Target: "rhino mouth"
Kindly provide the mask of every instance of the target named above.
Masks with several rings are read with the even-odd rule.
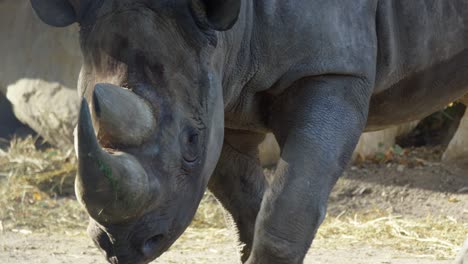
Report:
[[[92,237],[95,244],[102,252],[109,263],[121,264],[130,263],[149,263],[163,254],[173,243],[171,238],[170,231],[165,232],[161,232],[161,227],[165,225],[164,223],[161,224],[155,223],[150,227],[144,228],[137,224],[133,224],[129,226],[121,225],[112,225],[106,228],[95,221],[91,221],[88,230],[88,234]],[[156,226],[159,228],[154,228]],[[128,235],[130,233],[134,234]]]

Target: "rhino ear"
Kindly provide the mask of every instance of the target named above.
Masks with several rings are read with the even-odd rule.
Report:
[[[236,22],[239,16],[241,5],[241,0],[197,0],[202,7],[209,27],[215,30],[221,31],[225,31],[230,29]]]
[[[52,26],[59,27],[64,27],[76,22],[77,20],[77,16],[73,7],[67,0],[31,0],[31,4],[36,13],[43,22]]]

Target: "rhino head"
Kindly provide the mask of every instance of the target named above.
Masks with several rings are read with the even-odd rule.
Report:
[[[32,6],[40,18],[49,25],[62,27],[77,22],[80,26],[80,39],[84,62],[80,75],[78,87],[83,97],[77,128],[76,143],[79,166],[75,187],[78,198],[90,216],[89,234],[111,263],[147,263],[161,255],[183,232],[192,220],[219,157],[222,146],[224,129],[224,106],[221,74],[225,58],[219,47],[219,32],[229,30],[238,19],[241,0],[36,0],[31,0]]]

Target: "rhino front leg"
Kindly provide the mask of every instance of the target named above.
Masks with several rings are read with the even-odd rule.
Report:
[[[257,219],[252,253],[247,263],[256,264],[302,263],[319,226],[325,217],[329,193],[349,160],[365,125],[372,85],[361,78],[330,76],[309,80],[301,80],[274,100],[271,125],[282,149],[281,158],[274,176],[268,180],[269,186],[265,193],[260,212]]]
[[[239,239],[244,245],[242,252],[242,262],[246,261],[250,254],[253,240],[256,217],[260,208],[265,186],[265,180],[262,167],[260,166],[258,154],[258,146],[263,140],[266,135],[247,132],[231,130],[226,130],[222,153],[215,171],[210,180],[209,185],[210,190],[231,214],[239,232]]]

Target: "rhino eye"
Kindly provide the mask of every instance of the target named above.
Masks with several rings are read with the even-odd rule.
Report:
[[[189,127],[184,130],[180,136],[180,141],[183,158],[185,162],[190,163],[194,163],[198,160],[201,147],[200,144],[200,135],[198,130],[192,127]]]

